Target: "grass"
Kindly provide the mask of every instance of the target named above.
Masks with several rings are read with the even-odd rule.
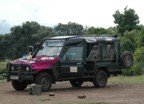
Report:
[[[4,80],[5,78],[2,76],[1,76],[6,70],[6,66],[7,62],[0,62],[0,80]]]
[[[122,76],[110,77],[109,82],[108,80],[108,84],[112,84],[110,85],[117,84],[144,84],[144,75],[140,75],[142,76],[129,76],[131,77],[126,76]]]

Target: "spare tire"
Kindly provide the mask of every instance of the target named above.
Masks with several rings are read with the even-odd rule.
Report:
[[[122,64],[124,68],[130,68],[132,66],[133,62],[133,54],[131,52],[127,51],[125,51],[121,56],[121,58]]]

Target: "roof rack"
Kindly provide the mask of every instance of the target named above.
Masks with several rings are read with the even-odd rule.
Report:
[[[119,36],[112,34],[114,35],[110,35],[104,34],[99,36],[100,37],[112,37],[117,38]]]

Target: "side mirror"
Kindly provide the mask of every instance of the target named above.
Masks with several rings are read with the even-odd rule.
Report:
[[[35,49],[38,49],[42,50],[43,48],[42,44],[39,42],[38,41],[35,45]]]
[[[42,45],[40,44],[42,43],[38,42],[35,44],[36,48],[38,48]]]

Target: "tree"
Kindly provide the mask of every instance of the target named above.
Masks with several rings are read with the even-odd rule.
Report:
[[[40,41],[42,39],[46,37],[52,37],[52,36],[56,36],[56,33],[54,32],[53,28],[50,27],[41,26],[38,31],[37,34],[33,34],[33,38],[36,38],[37,39],[37,41]],[[37,37],[37,38],[36,37]]]
[[[4,56],[3,53],[4,55],[3,48],[3,44],[4,36],[2,35],[0,35],[0,61],[4,60]]]
[[[4,36],[0,34],[0,41],[2,41],[4,37]]]
[[[54,26],[54,30],[57,34],[58,35],[82,35],[83,33],[83,26],[79,24],[70,22],[68,24],[64,24],[60,23],[55,27]]]
[[[12,52],[11,47],[12,49],[11,44],[12,44],[11,40],[12,38],[10,34],[6,34],[2,37],[4,38],[0,41],[0,59],[4,60],[8,55],[9,52]],[[11,56],[12,56],[12,55],[11,54]]]
[[[53,36],[56,34],[53,31],[53,29],[48,27],[42,26],[41,26],[36,22],[32,21],[32,22],[27,21],[27,22],[22,24],[22,26],[15,26],[11,28],[11,34],[5,36],[5,40],[3,41],[3,45],[1,42],[0,47],[2,46],[6,47],[3,50],[4,53],[5,51],[5,55],[11,59],[13,59],[18,58],[27,53],[28,47],[29,46],[33,46],[39,41],[43,38]]]
[[[117,24],[117,28],[119,33],[123,35],[124,32],[126,31],[130,31],[134,29],[139,29],[139,25],[138,27],[139,21],[139,16],[135,13],[134,9],[127,9],[127,7],[125,7],[124,10],[123,14],[122,12],[121,14],[119,10],[117,10],[113,16],[115,20],[114,21],[115,24]]]
[[[31,21],[33,22],[26,21],[28,22],[22,24],[22,26],[15,26],[11,28],[11,37],[12,35],[11,42],[12,42],[11,46],[11,50],[15,52],[10,54],[13,54],[14,57],[12,58],[17,58],[23,56],[21,55],[26,54],[28,46],[30,45],[34,45],[35,44],[35,40],[33,40],[33,34],[36,34],[38,31],[40,27],[40,25],[36,22]]]
[[[126,51],[130,51],[134,53],[134,52],[137,47],[138,35],[139,31],[138,30],[134,30],[129,32],[127,31],[125,32],[123,38],[121,35],[120,39],[121,37],[121,50],[122,52]]]
[[[137,41],[138,47],[140,47],[144,46],[144,26],[141,26],[141,31],[137,33],[138,37]]]
[[[100,35],[108,33],[107,32],[107,30],[103,28],[99,28],[92,27],[88,28],[87,34],[91,34]]]
[[[90,28],[86,27],[84,29],[84,35],[97,35],[97,36],[106,34],[107,35],[116,35],[117,34],[115,26],[114,28],[112,27],[107,28],[109,29],[102,28],[88,27]]]

